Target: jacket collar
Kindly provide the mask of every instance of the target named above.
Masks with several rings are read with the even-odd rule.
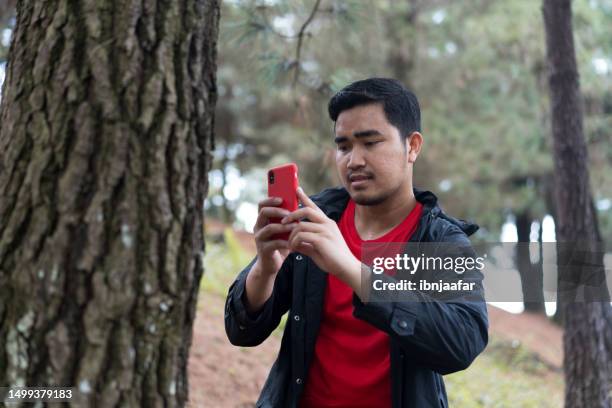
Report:
[[[480,228],[475,223],[454,218],[444,213],[439,206],[437,197],[430,191],[413,188],[414,195],[417,201],[423,204],[422,220],[428,224],[438,217],[442,218],[457,226],[468,236],[476,232]],[[341,216],[348,203],[350,197],[346,189],[341,186],[328,188],[313,196],[311,198],[321,209],[327,216],[337,222]]]

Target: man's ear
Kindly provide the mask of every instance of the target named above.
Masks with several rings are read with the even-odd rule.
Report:
[[[420,132],[414,131],[406,140],[407,147],[408,153],[408,162],[413,163],[415,162],[420,152],[421,148],[423,144],[423,137]]]

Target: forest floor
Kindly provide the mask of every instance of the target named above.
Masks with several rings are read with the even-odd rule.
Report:
[[[490,339],[488,347],[467,370],[444,377],[451,407],[561,407],[563,399],[562,354],[562,330],[543,316],[528,314],[512,314],[489,305]],[[239,268],[229,271],[228,262],[245,265],[253,249],[246,233],[233,233],[226,235],[225,244],[213,243],[207,239],[207,250],[206,273],[203,279],[196,319],[193,330],[193,338],[189,363],[190,407],[239,408],[253,407],[279,349],[283,324],[260,346],[252,348],[235,347],[229,343],[225,334],[223,317],[225,293]],[[245,256],[236,256],[236,252],[245,252],[249,253]]]

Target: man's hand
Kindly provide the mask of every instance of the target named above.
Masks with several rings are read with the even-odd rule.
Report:
[[[321,209],[304,193],[302,189],[298,187],[297,192],[298,198],[304,206],[284,217],[280,222],[284,225],[298,221],[290,235],[288,241],[290,249],[308,256],[323,270],[338,277],[356,290],[360,284],[361,263],[352,253],[348,247],[336,223],[325,215]]]
[[[257,249],[257,260],[249,272],[246,281],[246,307],[249,312],[255,312],[259,310],[272,293],[275,277],[289,253],[289,246],[287,241],[274,239],[275,234],[290,232],[295,226],[294,224],[288,225],[277,223],[270,223],[270,218],[281,218],[289,214],[288,210],[278,207],[282,203],[282,199],[278,197],[269,197],[259,202],[258,218],[254,227],[254,236]]]
[[[276,274],[279,270],[289,253],[289,246],[287,241],[283,240],[274,239],[274,236],[280,233],[289,232],[296,226],[293,224],[289,225],[285,225],[278,223],[270,223],[270,218],[281,218],[290,214],[290,212],[277,206],[282,205],[282,199],[278,197],[269,197],[259,202],[259,211],[254,230],[254,235],[257,251],[258,260],[257,261],[262,273],[267,276]]]

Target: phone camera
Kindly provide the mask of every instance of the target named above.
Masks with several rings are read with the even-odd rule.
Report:
[[[268,174],[269,179],[269,183],[272,184],[274,183],[275,179],[274,172],[270,171]]]

